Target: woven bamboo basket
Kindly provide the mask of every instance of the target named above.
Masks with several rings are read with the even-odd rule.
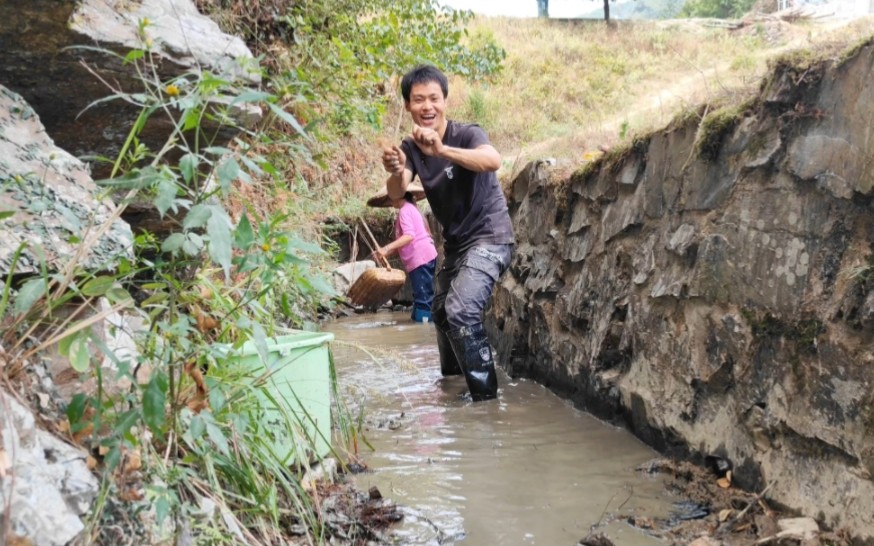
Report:
[[[393,297],[403,286],[406,280],[406,275],[404,271],[387,267],[377,267],[364,271],[347,291],[347,296],[353,304],[368,307],[378,307]]]
[[[382,266],[367,270],[360,275],[347,292],[347,296],[353,304],[368,307],[378,307],[393,297],[403,286],[406,280],[406,275],[404,271],[391,268],[386,258],[382,257]],[[362,225],[365,229],[373,244],[372,251],[379,247],[378,243],[366,223],[362,221]]]

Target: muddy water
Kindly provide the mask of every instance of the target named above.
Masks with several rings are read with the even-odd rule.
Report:
[[[363,449],[360,454],[371,471],[356,476],[357,485],[365,491],[376,485],[382,494],[404,507],[405,520],[396,527],[396,543],[408,545],[459,544],[463,546],[574,545],[595,526],[620,546],[653,545],[662,543],[627,525],[617,514],[656,518],[666,517],[673,507],[661,480],[634,470],[658,455],[627,432],[603,423],[576,409],[537,384],[527,381],[512,381],[501,372],[499,400],[473,404],[459,395],[466,390],[463,377],[441,378],[433,325],[412,323],[406,313],[381,313],[338,320],[325,329],[336,334],[332,348],[345,401],[353,408],[364,408],[367,438],[375,450]]]

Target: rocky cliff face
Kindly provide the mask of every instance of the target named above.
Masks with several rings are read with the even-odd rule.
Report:
[[[519,243],[513,264],[498,286],[487,321],[501,363],[512,375],[533,377],[599,415],[626,422],[642,439],[662,449],[729,458],[740,485],[757,491],[772,483],[768,497],[874,543],[874,354],[871,349],[874,322],[874,218],[872,214],[874,97],[874,47],[867,43],[838,60],[812,62],[801,57],[778,64],[757,98],[739,106],[701,111],[603,158],[567,180],[551,181],[547,163],[532,163],[514,182],[509,200]]]

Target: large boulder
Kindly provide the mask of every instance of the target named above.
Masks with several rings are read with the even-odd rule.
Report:
[[[163,81],[187,72],[204,70],[249,85],[258,84],[260,76],[251,53],[240,38],[224,34],[215,22],[198,13],[191,0],[29,0],[25,2],[0,2],[0,82],[23,97],[39,115],[48,133],[57,145],[77,157],[116,157],[139,113],[139,108],[119,100],[91,104],[115,93],[114,89],[130,92],[143,90],[140,77],[132,64],[123,62],[124,57],[132,48],[145,48],[147,41],[156,60],[157,76]],[[171,126],[166,123],[153,123],[146,127],[139,139],[154,149],[166,140]],[[91,168],[95,178],[105,177],[110,169],[106,163],[94,163]],[[251,123],[261,114],[257,109],[240,112],[240,122]],[[218,145],[236,134],[227,132],[220,135]],[[147,21],[142,33],[139,26]]]

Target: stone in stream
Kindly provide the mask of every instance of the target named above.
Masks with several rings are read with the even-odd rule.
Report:
[[[578,542],[578,546],[614,546],[614,543],[605,535],[601,533],[591,533],[585,537]]]

